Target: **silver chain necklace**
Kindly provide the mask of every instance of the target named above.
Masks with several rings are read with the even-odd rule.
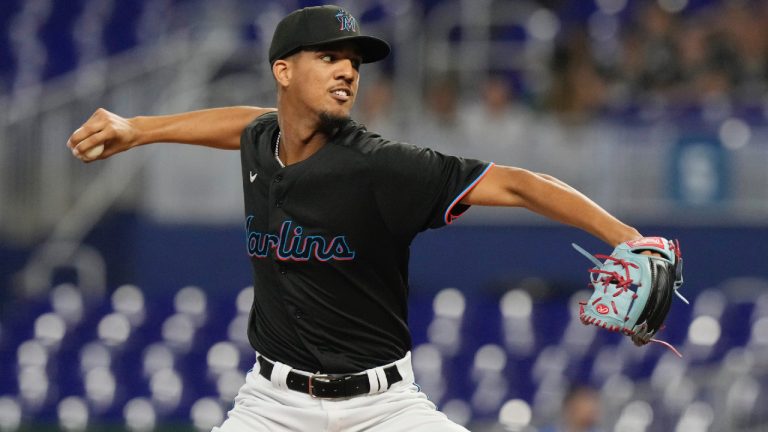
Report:
[[[286,168],[285,167],[284,163],[280,160],[279,155],[279,146],[281,135],[281,131],[279,131],[277,136],[274,153],[274,156],[276,160],[282,168]]]

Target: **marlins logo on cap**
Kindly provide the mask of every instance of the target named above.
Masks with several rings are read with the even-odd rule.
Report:
[[[357,23],[355,18],[350,14],[343,9],[339,9],[336,15],[337,20],[340,22],[340,30],[345,31],[357,32]]]
[[[362,34],[357,19],[339,6],[327,5],[325,6],[309,7],[294,11],[279,22],[274,33],[269,52],[269,60],[271,64],[302,49],[320,46],[336,42],[346,41],[355,45],[362,58],[363,63],[375,62],[384,58],[390,53],[390,47],[386,42],[380,39]]]

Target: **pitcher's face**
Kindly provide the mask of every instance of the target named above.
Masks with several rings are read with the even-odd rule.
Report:
[[[356,97],[359,83],[359,70],[362,59],[352,44],[342,42],[309,49],[303,50],[287,58],[288,68],[288,79],[285,93],[291,101],[312,112],[336,119],[348,119]]]

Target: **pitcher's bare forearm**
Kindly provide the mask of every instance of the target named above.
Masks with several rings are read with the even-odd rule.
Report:
[[[275,109],[243,106],[234,107],[215,108],[169,115],[126,118],[100,108],[79,128],[71,135],[67,143],[75,156],[87,162],[94,160],[107,158],[117,153],[142,145],[161,142],[183,143],[223,149],[239,149],[241,132],[254,118]],[[103,145],[103,151],[99,156],[92,159],[85,157],[90,150]]]
[[[164,116],[136,117],[132,119],[141,133],[138,139],[138,145],[159,142],[170,142],[192,144],[224,149],[240,149],[240,137],[244,128],[255,118],[274,109],[240,106],[236,107],[216,108]]]
[[[503,206],[523,207],[553,220],[579,228],[614,246],[625,241],[641,237],[640,233],[634,228],[621,222],[589,198],[565,183],[549,175],[535,173],[518,168],[494,166],[485,178],[472,189],[461,202],[472,205]]]

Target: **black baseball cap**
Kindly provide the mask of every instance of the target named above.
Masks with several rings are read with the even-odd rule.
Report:
[[[303,8],[292,12],[279,22],[274,33],[269,52],[269,61],[271,65],[277,60],[283,58],[304,48],[309,48],[341,41],[350,41],[356,45],[362,57],[362,63],[369,63],[378,61],[386,57],[390,52],[390,46],[383,40],[371,36],[361,35],[359,22],[350,14],[341,7],[332,5],[326,5]]]

